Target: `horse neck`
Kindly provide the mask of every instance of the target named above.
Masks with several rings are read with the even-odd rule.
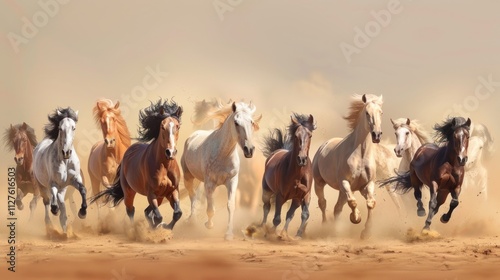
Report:
[[[407,149],[403,155],[403,158],[408,161],[408,164],[412,160],[416,152],[421,146],[422,144],[417,135],[413,132],[411,132],[412,141],[411,142],[411,146]]]
[[[457,166],[459,165],[457,159],[458,156],[456,152],[455,152],[453,139],[449,141],[448,142],[445,148],[445,156],[447,161],[453,166]]]
[[[115,158],[117,162],[121,162],[123,155],[125,152],[127,148],[125,147],[124,146],[121,140],[119,134],[118,137],[114,138],[116,139],[115,147],[112,149],[110,149],[104,148],[107,157],[111,157]]]
[[[166,169],[168,170],[175,160],[168,160],[166,157],[165,152],[165,148],[161,146],[160,141],[157,139],[161,136],[157,136],[159,137],[155,139],[149,144],[148,149],[153,153],[154,161],[155,163],[159,163],[163,164]]]
[[[23,166],[26,171],[31,171],[33,159],[33,150],[34,148],[30,142],[31,141],[27,141],[25,152],[25,157]]]
[[[226,119],[226,120],[219,129],[214,131],[213,134],[214,139],[213,140],[214,145],[217,145],[213,152],[217,152],[218,156],[224,158],[232,154],[236,148],[237,140],[237,136],[232,126],[234,122],[233,114]]]
[[[366,121],[363,115],[362,117],[363,121],[359,121],[352,133],[351,131],[350,137],[352,137],[353,141],[353,149],[363,148],[365,152],[364,154],[372,149],[374,145],[370,138],[370,132],[365,129],[365,123]]]

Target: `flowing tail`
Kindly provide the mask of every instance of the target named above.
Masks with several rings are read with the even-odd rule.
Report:
[[[121,163],[118,167],[116,174],[116,177],[112,187],[110,187],[105,190],[101,192],[100,192],[90,199],[90,204],[94,203],[101,198],[103,198],[104,205],[112,201],[113,205],[113,207],[117,206],[124,198],[124,193],[121,185],[120,178]]]
[[[395,188],[395,192],[396,192],[400,194],[404,194],[410,191],[413,187],[411,183],[410,172],[408,171],[403,173],[402,173],[390,178],[377,182],[380,184],[379,187],[383,187],[390,184],[396,183]]]

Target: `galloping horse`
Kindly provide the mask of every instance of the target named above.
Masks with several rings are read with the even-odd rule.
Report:
[[[252,138],[254,130],[257,130],[261,116],[254,119],[253,115],[256,110],[255,106],[241,102],[225,105],[210,113],[209,117],[219,120],[219,127],[213,131],[196,130],[186,141],[181,161],[181,165],[184,173],[184,181],[191,200],[191,217],[193,216],[195,201],[195,190],[198,185],[193,181],[204,182],[207,205],[207,211],[208,221],[204,224],[209,229],[213,227],[212,218],[214,214],[213,193],[217,186],[224,184],[228,191],[228,202],[227,206],[229,215],[228,224],[225,236],[227,240],[233,239],[233,218],[235,206],[236,189],[238,185],[238,177],[240,165],[240,160],[236,148],[237,144],[241,147],[246,158],[251,158],[255,149]]]
[[[73,146],[73,142],[75,134],[76,124],[78,120],[78,111],[74,111],[69,107],[65,109],[56,109],[55,112],[48,117],[49,122],[45,127],[45,138],[36,147],[34,151],[33,172],[36,179],[39,185],[45,208],[45,222],[48,227],[51,223],[49,216],[49,202],[51,207],[51,212],[55,215],[61,210],[59,217],[63,232],[66,233],[67,229],[66,225],[67,219],[65,201],[66,192],[68,185],[73,185],[79,192],[82,199],[82,204],[77,216],[82,219],[86,217],[86,211],[87,207],[86,198],[86,189],[83,183],[83,179],[80,167],[80,162]]]
[[[352,131],[344,139],[338,138],[330,139],[321,146],[316,153],[313,160],[313,173],[315,184],[315,192],[318,197],[318,203],[322,213],[323,222],[326,222],[326,200],[324,196],[324,186],[327,184],[340,192],[334,210],[334,216],[336,223],[346,201],[352,211],[350,218],[351,222],[357,224],[361,222],[361,218],[353,192],[359,190],[366,200],[368,215],[365,227],[361,234],[361,238],[369,237],[371,229],[371,215],[376,203],[374,194],[377,169],[377,152],[376,145],[380,142],[382,133],[381,128],[381,121],[383,98],[372,95],[354,95],[350,107],[350,113],[345,117]]]
[[[119,108],[119,101],[114,106],[112,101],[107,99],[99,99],[93,109],[94,118],[97,125],[101,127],[104,139],[96,143],[92,148],[89,156],[88,165],[88,170],[91,180],[93,195],[95,195],[101,191],[101,185],[107,188],[113,183],[117,172],[117,168],[121,161],[125,152],[131,143],[130,134],[124,119]]]
[[[161,225],[167,229],[172,229],[182,215],[179,200],[179,193],[178,188],[180,180],[180,169],[175,158],[177,153],[176,145],[178,138],[183,109],[176,102],[159,99],[156,104],[152,104],[139,113],[139,119],[141,126],[139,133],[141,143],[136,143],[130,146],[125,153],[121,163],[118,168],[113,186],[99,193],[90,200],[92,204],[102,197],[105,204],[112,201],[114,207],[124,200],[127,214],[133,223],[135,208],[133,204],[136,193],[147,196],[149,205],[144,212],[147,220],[152,228],[156,228]],[[172,221],[167,225],[162,222],[163,218],[158,208],[165,197],[166,197],[174,211]]]
[[[34,148],[37,144],[36,136],[33,128],[23,122],[24,124],[10,125],[10,128],[6,129],[3,138],[7,148],[10,151],[14,150],[15,154],[14,159],[16,163],[16,174],[17,196],[15,201],[18,209],[22,211],[24,207],[22,200],[28,193],[32,193],[33,197],[30,203],[30,220],[31,220],[39,198],[40,196],[40,192],[39,187],[34,179],[32,167],[33,157],[33,152]]]
[[[263,153],[266,158],[265,169],[262,181],[262,188],[263,190],[262,199],[264,203],[263,210],[263,218],[262,225],[265,225],[271,206],[271,197],[275,194],[275,216],[273,220],[274,230],[281,222],[281,209],[283,204],[291,198],[292,202],[286,216],[286,222],[282,233],[283,237],[287,237],[287,232],[289,224],[293,217],[296,209],[301,205],[302,211],[301,217],[302,221],[297,233],[297,237],[301,237],[305,229],[309,215],[309,211],[310,195],[312,183],[312,174],[311,161],[309,157],[309,150],[311,141],[312,133],[316,126],[312,115],[307,116],[294,113],[291,117],[291,122],[285,136],[283,131],[279,129],[275,129],[273,133],[266,137],[264,141]]]
[[[417,212],[418,216],[425,216],[425,209],[423,208],[421,188],[424,184],[429,186],[431,196],[429,203],[429,212],[425,223],[424,230],[429,230],[433,216],[438,212],[439,208],[446,200],[449,193],[452,197],[449,211],[441,216],[441,222],[447,223],[451,217],[453,211],[459,204],[458,198],[460,193],[465,171],[465,166],[468,159],[467,152],[471,120],[460,117],[454,118],[448,118],[442,125],[436,124],[435,126],[437,142],[444,145],[439,146],[435,144],[426,144],[422,146],[417,150],[413,159],[411,162],[409,171],[383,181],[381,185],[397,182],[396,189],[404,193],[414,188],[414,194],[417,201]]]

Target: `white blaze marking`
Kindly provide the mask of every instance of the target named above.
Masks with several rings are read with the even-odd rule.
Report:
[[[173,131],[174,129],[174,123],[172,122],[169,123],[170,128],[169,132],[169,136],[172,147],[173,150],[175,147],[175,139]]]

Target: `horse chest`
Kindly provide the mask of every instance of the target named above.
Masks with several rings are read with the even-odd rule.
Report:
[[[354,153],[347,159],[347,164],[350,169],[351,173],[351,177],[354,179],[361,179],[367,181],[372,180],[374,175],[375,175],[374,171],[376,171],[371,167],[376,165],[373,159],[367,158],[361,158],[360,159],[359,154]]]

